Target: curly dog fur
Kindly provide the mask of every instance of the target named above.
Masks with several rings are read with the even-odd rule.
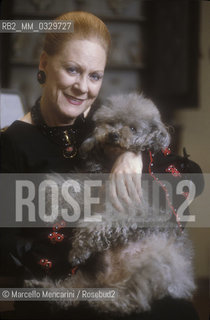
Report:
[[[137,153],[149,149],[154,151],[158,151],[163,148],[164,149],[170,144],[170,136],[165,126],[161,120],[160,114],[157,108],[151,100],[144,98],[143,94],[131,93],[126,95],[114,95],[107,99],[106,103],[101,106],[94,114],[93,119],[95,123],[95,129],[88,139],[84,141],[80,149],[80,154],[86,161],[88,171],[93,172],[99,171],[100,172],[110,171],[113,162],[118,155],[126,151],[131,151]]]
[[[87,301],[91,306],[102,312],[109,312],[125,314],[142,311],[149,310],[152,302],[165,296],[171,296],[177,298],[190,298],[195,287],[192,269],[192,251],[188,239],[184,233],[180,234],[178,228],[160,227],[143,228],[136,222],[138,217],[146,216],[148,221],[150,220],[149,209],[146,205],[134,205],[134,211],[133,215],[123,213],[118,211],[109,204],[103,212],[103,220],[99,222],[93,220],[92,222],[79,221],[71,239],[71,249],[69,253],[69,261],[72,266],[79,266],[77,273],[62,280],[55,281],[46,276],[43,280],[34,279],[25,281],[25,287],[64,288],[114,288],[119,292],[116,299],[108,301],[101,300],[97,301]],[[160,118],[159,112],[152,102],[141,95],[135,94],[114,96],[109,99],[106,105],[102,105],[94,115],[95,128],[92,134],[83,144],[81,148],[81,154],[86,155],[89,171],[99,170],[104,171],[108,168],[102,152],[107,149],[107,158],[111,150],[119,149],[115,155],[126,150],[137,152],[147,149],[159,150],[168,146],[170,139],[169,135]],[[72,306],[77,306],[80,302],[73,300],[69,301],[56,301],[63,309]],[[58,176],[53,176],[60,186],[63,182],[62,178]],[[73,196],[77,201],[81,201],[79,193],[74,192]],[[64,206],[61,199],[60,207]]]

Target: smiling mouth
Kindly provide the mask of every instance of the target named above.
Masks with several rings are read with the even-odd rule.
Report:
[[[64,95],[68,102],[74,105],[80,105],[86,100],[84,99],[79,99],[72,96],[68,95],[64,93]]]

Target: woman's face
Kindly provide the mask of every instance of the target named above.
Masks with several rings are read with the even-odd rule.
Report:
[[[43,93],[42,97],[43,105],[42,112],[47,124],[52,126],[69,124],[73,123],[74,119],[89,108],[97,97],[101,87],[106,61],[106,53],[104,49],[97,41],[92,40],[71,40],[66,42],[61,51],[57,55],[50,56],[45,53],[42,54],[40,62],[40,69],[45,71],[46,75],[46,81],[43,87]]]

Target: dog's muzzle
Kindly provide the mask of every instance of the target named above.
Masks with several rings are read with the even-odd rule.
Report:
[[[116,132],[110,132],[108,136],[108,139],[110,143],[117,142],[119,139],[119,134]]]

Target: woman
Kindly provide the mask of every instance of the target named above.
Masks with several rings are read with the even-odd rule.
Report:
[[[60,33],[52,34],[48,33],[45,39],[43,51],[40,60],[38,76],[38,81],[42,84],[43,90],[41,100],[37,102],[33,109],[20,121],[16,121],[7,131],[2,139],[2,172],[47,172],[51,171],[60,172],[67,172],[78,162],[76,152],[81,142],[89,129],[89,123],[84,119],[98,95],[102,84],[104,71],[110,48],[110,34],[103,22],[92,14],[71,12],[58,17],[57,20],[74,20],[74,33]],[[129,197],[120,187],[120,181],[114,178],[116,173],[131,172],[141,174],[142,165],[140,157],[128,152],[118,159],[112,170],[113,184],[119,196]]]
[[[1,140],[2,153],[1,172],[6,173],[35,173],[58,172],[71,172],[78,163],[77,150],[90,128],[86,117],[101,88],[104,71],[110,47],[110,36],[108,30],[102,21],[93,15],[82,12],[73,12],[59,16],[56,20],[74,20],[74,33],[58,33],[52,34],[48,33],[45,39],[43,51],[40,58],[38,80],[42,87],[42,95],[30,112],[22,119],[13,123],[3,134]],[[2,241],[7,244],[5,256],[8,256],[7,249],[9,252],[8,263],[3,258],[5,270],[22,276],[30,273],[41,275],[43,271],[37,261],[40,257],[40,252],[53,250],[46,241],[46,231],[35,229],[25,230],[20,234],[19,230],[12,229],[9,234],[5,229]],[[132,161],[137,169],[132,171],[141,172],[141,161],[136,161],[137,157],[133,154],[127,153],[119,158],[113,169],[113,178],[116,172],[126,170],[133,166]],[[66,263],[58,252],[53,252],[54,257],[58,255],[62,270],[58,271],[59,267],[55,268],[57,275],[64,273]],[[65,247],[62,254],[65,256]]]
[[[43,88],[42,95],[30,112],[20,121],[15,121],[5,132],[2,137],[2,160],[1,171],[5,173],[29,173],[70,172],[79,161],[77,151],[81,143],[91,128],[86,118],[88,113],[99,93],[101,86],[110,46],[110,36],[108,30],[101,20],[91,14],[80,12],[71,12],[58,17],[57,20],[74,20],[74,33],[67,33],[47,34],[40,60],[38,76],[38,80]],[[29,229],[30,240],[27,240],[27,229],[23,234],[12,237],[18,240],[9,247],[12,269],[16,262],[15,272],[20,272],[21,276],[32,274],[44,276],[41,266],[37,262],[41,253],[46,252],[56,257],[57,267],[52,275],[56,277],[64,276],[69,267],[67,263],[65,244],[61,251],[55,250],[48,242],[44,231]],[[130,172],[141,174],[142,168],[142,162],[141,157],[127,152],[119,157],[113,167],[112,174],[115,194],[129,201],[129,186],[120,189],[121,181],[115,178],[118,173]],[[48,318],[58,318],[67,317],[73,319],[103,319],[107,318],[111,319],[111,315],[95,314],[84,306],[79,311],[74,309],[67,312],[58,311],[57,315],[52,315],[45,303],[42,307],[43,312],[34,307],[33,314],[35,319]],[[155,319],[157,313],[161,313],[161,319],[172,319],[170,314],[176,311],[178,302],[168,299],[156,303],[150,313],[132,315],[129,319]],[[31,314],[31,303],[22,305],[17,303],[16,318],[34,318]],[[188,304],[180,302],[186,311],[186,319],[196,319],[195,313]],[[172,303],[169,312],[165,308],[165,304]],[[4,236],[3,241],[8,238],[8,234]],[[138,191],[140,185],[135,185]],[[124,184],[128,183],[125,178]],[[189,317],[191,311],[192,317]]]

